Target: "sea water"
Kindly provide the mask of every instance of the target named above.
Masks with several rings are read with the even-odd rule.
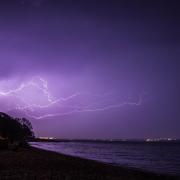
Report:
[[[95,160],[111,164],[120,166],[137,168],[157,173],[161,174],[180,175],[180,143],[150,143],[142,142],[140,143],[130,142],[75,142],[31,142],[30,144],[35,147],[39,148],[53,151],[65,154],[79,157],[89,159]]]

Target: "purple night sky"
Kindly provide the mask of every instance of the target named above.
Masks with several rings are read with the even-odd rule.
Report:
[[[62,138],[130,138],[165,137],[180,138],[180,70],[180,12],[180,5],[178,0],[154,0],[150,1],[138,0],[124,0],[120,1],[114,0],[81,0],[77,1],[63,0],[0,0],[0,110],[16,116],[24,116],[31,120],[37,136],[52,136]]]

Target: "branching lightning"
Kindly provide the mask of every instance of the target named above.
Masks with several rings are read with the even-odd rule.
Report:
[[[21,84],[18,88],[14,89],[11,89],[7,91],[0,91],[0,98],[11,98],[13,97],[19,100],[19,103],[16,104],[15,107],[11,107],[7,109],[7,111],[11,111],[16,110],[23,112],[26,116],[36,119],[41,119],[49,117],[69,115],[75,113],[89,112],[102,111],[111,109],[118,108],[125,106],[139,106],[142,104],[143,100],[143,94],[138,95],[136,99],[137,100],[131,100],[123,99],[119,100],[118,98],[112,98],[112,94],[111,93],[101,94],[102,95],[97,94],[93,94],[89,92],[76,92],[66,97],[62,97],[58,98],[53,97],[48,87],[48,82],[44,79],[41,77],[37,76],[26,82]],[[41,103],[33,102],[28,102],[26,98],[22,95],[25,90],[26,92],[29,87],[32,87],[41,92],[42,95],[46,102]],[[75,99],[83,96],[84,97],[83,101],[79,104],[80,103],[72,103],[71,101],[75,100]],[[52,112],[51,112],[50,108],[54,108],[57,110]],[[86,100],[91,97],[91,101]]]

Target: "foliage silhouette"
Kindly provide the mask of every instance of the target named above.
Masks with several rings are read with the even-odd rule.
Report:
[[[32,126],[29,120],[28,120],[24,118],[14,118],[2,112],[0,112],[0,135],[1,139],[3,139],[7,141],[12,144],[12,143],[16,142],[20,144],[24,144],[26,143],[28,139],[34,138],[34,135]]]

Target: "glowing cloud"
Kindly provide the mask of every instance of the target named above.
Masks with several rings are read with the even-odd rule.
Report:
[[[10,102],[3,110],[7,112],[16,110],[20,111],[27,116],[36,119],[40,119],[57,116],[68,115],[74,113],[89,112],[102,111],[110,109],[119,108],[125,106],[141,106],[143,99],[143,94],[137,95],[137,98],[121,98],[117,96],[115,99],[112,93],[100,94],[95,94],[88,92],[77,92],[66,97],[54,98],[49,90],[48,86],[48,82],[41,77],[37,76],[30,80],[21,84],[16,89],[12,89],[5,91],[0,90],[0,95],[1,101],[3,98],[5,103]]]

